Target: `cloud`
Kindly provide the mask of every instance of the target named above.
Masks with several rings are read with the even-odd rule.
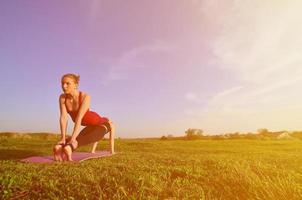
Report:
[[[149,44],[148,44],[141,46],[135,47],[125,52],[111,64],[108,74],[104,80],[103,84],[108,84],[114,81],[122,80],[126,80],[130,78],[131,74],[139,69],[143,69],[149,67],[148,63],[144,62],[144,63],[140,61],[140,57],[146,56],[149,57],[157,53],[166,53],[171,52],[174,47],[173,47],[162,41],[158,40],[154,40],[154,41]]]
[[[302,83],[302,59],[301,55],[302,49],[302,28],[300,25],[302,2],[298,1],[287,1],[286,3],[277,1],[251,1],[243,3],[242,1],[232,1],[232,5],[231,12],[222,10],[220,15],[224,15],[223,24],[220,34],[216,39],[212,47],[215,57],[215,65],[232,72],[233,78],[240,79],[240,84],[234,86],[221,91],[212,97],[207,106],[207,110],[202,122],[211,130],[231,130],[235,129],[244,130],[248,128],[259,128],[261,124],[274,128],[291,128],[302,127],[301,125],[292,123],[291,121],[298,121],[292,118],[298,115],[291,115],[294,109],[302,109],[301,103],[302,97],[300,90]],[[212,6],[219,8],[219,2],[215,0],[216,4],[215,6],[212,1]],[[277,118],[277,115],[283,116],[287,114],[288,118],[281,117]],[[192,99],[196,98],[196,95],[190,98]],[[214,128],[213,124],[219,126]]]
[[[297,82],[291,80],[300,80],[302,69],[300,66],[302,63],[302,59],[299,52],[302,52],[302,40],[300,36],[302,33],[302,28],[298,24],[297,17],[301,18],[300,12],[298,8],[302,6],[302,3],[297,2],[292,4],[288,3],[286,8],[281,9],[279,4],[263,4],[262,1],[255,1],[256,3],[245,5],[237,3],[234,6],[234,16],[230,17],[228,24],[224,28],[224,34],[220,36],[215,45],[214,50],[219,61],[220,66],[228,69],[241,78],[242,82],[254,87],[250,93],[258,93],[253,90],[270,92],[272,88],[277,89],[289,84],[294,84]]]
[[[185,99],[189,101],[190,102],[197,103],[201,103],[202,101],[201,97],[197,95],[198,94],[191,92],[189,92],[185,94]]]
[[[223,97],[231,95],[243,88],[243,86],[238,86],[228,89],[216,94],[213,98],[214,100],[216,99],[223,98]]]
[[[233,10],[234,14],[226,19],[226,22],[223,28],[223,34],[218,38],[214,48],[221,67],[232,70],[240,76],[242,80],[253,83],[258,84],[278,81],[286,76],[297,76],[297,71],[302,71],[298,64],[302,61],[298,52],[301,52],[302,48],[301,44],[302,40],[300,36],[302,32],[302,29],[297,19],[301,18],[300,12],[298,8],[302,6],[300,2],[284,5],[286,7],[282,9],[279,4],[264,4],[263,1],[254,1],[248,5],[241,3],[234,3]]]

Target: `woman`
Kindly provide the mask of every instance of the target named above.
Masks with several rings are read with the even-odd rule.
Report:
[[[114,127],[112,122],[106,118],[99,116],[96,112],[89,111],[90,103],[90,96],[86,93],[77,90],[79,83],[79,76],[72,74],[64,74],[61,80],[62,88],[64,93],[60,95],[59,101],[60,107],[60,119],[61,139],[54,148],[54,160],[59,161],[65,160],[72,161],[72,153],[77,147],[89,144],[93,144],[92,151],[90,152],[94,153],[97,146],[98,141],[103,138],[105,134],[109,132],[110,150],[111,153],[114,154]],[[75,124],[71,137],[66,138],[66,133],[68,118],[68,113],[72,119]],[[80,125],[87,126],[82,130],[80,132]]]

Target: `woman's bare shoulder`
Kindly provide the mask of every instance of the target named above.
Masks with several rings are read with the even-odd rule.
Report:
[[[81,100],[79,101],[84,102],[84,100],[88,97],[89,97],[88,93],[84,92],[81,91],[82,95],[81,93]]]
[[[59,100],[61,101],[65,101],[66,97],[66,95],[67,94],[63,93],[59,96]]]
[[[82,94],[82,100],[87,96],[89,96],[89,94],[85,92],[81,92]]]

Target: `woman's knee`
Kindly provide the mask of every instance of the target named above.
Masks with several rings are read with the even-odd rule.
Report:
[[[111,130],[111,123],[107,122],[106,122],[103,124],[102,125],[105,129],[106,133],[110,132]]]
[[[62,145],[55,145],[53,148],[54,153],[55,152],[58,152],[62,150]]]

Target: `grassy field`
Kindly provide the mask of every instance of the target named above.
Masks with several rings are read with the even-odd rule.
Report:
[[[20,159],[28,156],[45,155],[50,155],[52,146],[57,141],[55,137],[41,137],[31,136],[27,137],[0,137],[0,199],[145,199],[288,199],[302,199],[302,140],[251,140],[245,139],[229,140],[164,140],[149,139],[133,140],[116,140],[116,150],[118,154],[112,157],[90,160],[80,163],[28,164],[19,162]],[[108,145],[106,141],[102,141],[97,150],[105,149]],[[89,148],[81,148],[80,151],[87,151]]]

